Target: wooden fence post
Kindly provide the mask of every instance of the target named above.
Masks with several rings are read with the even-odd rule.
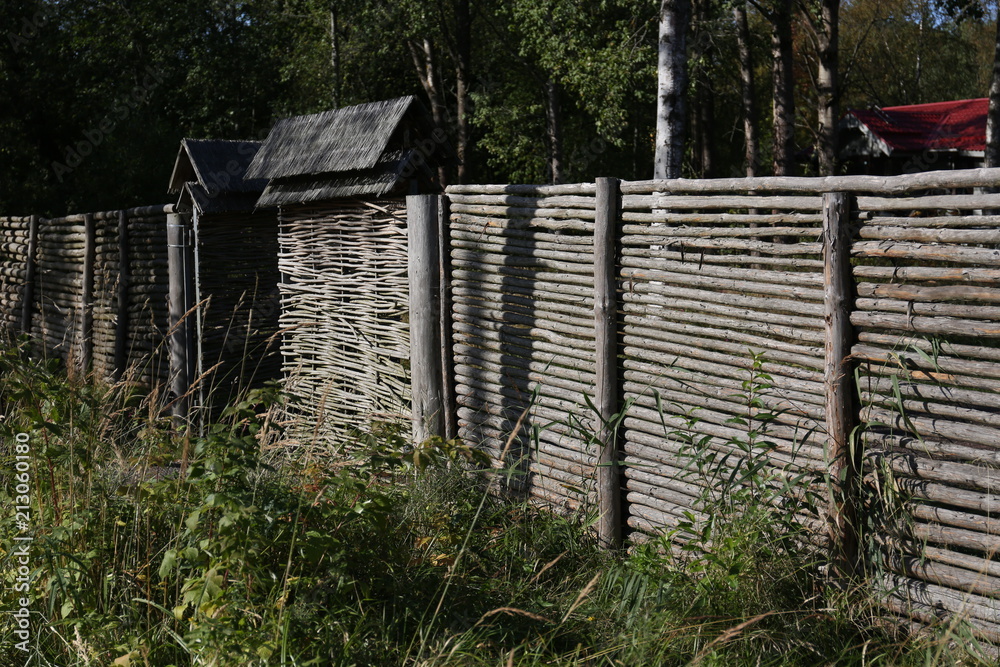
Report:
[[[128,335],[129,331],[128,322],[128,300],[131,277],[130,272],[130,255],[127,213],[120,209],[118,218],[119,256],[119,274],[117,296],[117,308],[114,351],[114,378],[119,381],[123,376],[127,367]]]
[[[36,265],[39,219],[37,215],[31,215],[29,222],[29,233],[28,246],[25,265],[25,283],[22,295],[22,334],[31,335],[34,304],[34,298],[36,274]]]
[[[854,380],[850,356],[855,334],[850,319],[854,295],[852,270],[850,260],[851,239],[850,224],[851,196],[843,192],[832,192],[823,195],[823,221],[825,288],[825,389],[830,475],[833,493],[830,520],[833,574],[846,578],[856,573],[858,556],[857,523],[857,495],[860,455],[859,444],[851,440],[857,421]]]
[[[439,246],[437,235],[439,223],[439,197],[434,195],[410,195],[406,197],[407,209],[410,348],[413,439],[417,444],[443,432],[443,409],[440,302],[441,296]]]
[[[86,214],[84,218],[85,235],[81,303],[81,370],[85,373],[91,368],[93,360],[93,318],[96,242],[96,227],[94,218],[92,214]]]
[[[621,485],[615,424],[610,423],[619,409],[618,357],[617,340],[617,279],[616,261],[621,199],[618,178],[597,178],[596,213],[594,239],[595,292],[594,297],[595,323],[596,389],[595,403],[602,423],[598,437],[597,484],[599,510],[598,535],[600,543],[606,548],[615,549],[620,547],[622,539]]]
[[[450,201],[447,195],[440,195],[439,200],[438,231],[438,248],[440,271],[439,281],[440,289],[441,363],[442,376],[443,426],[443,437],[448,440],[456,438],[458,434],[457,421],[457,404],[455,392],[451,291],[450,224]]]
[[[191,297],[188,293],[190,267],[188,261],[189,251],[186,219],[182,214],[171,213],[167,215],[168,275],[168,316],[169,378],[169,388],[173,395],[173,405],[172,414],[177,425],[187,422],[189,399],[186,395],[190,386],[189,367],[189,319],[184,317]]]

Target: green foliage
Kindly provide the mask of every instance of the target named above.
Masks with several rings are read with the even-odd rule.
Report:
[[[249,392],[201,434],[173,432],[152,403],[123,386],[67,379],[54,364],[37,364],[10,349],[0,354],[1,463],[11,470],[13,434],[28,433],[32,448],[34,554],[30,602],[37,641],[32,648],[32,664],[81,665],[389,665],[852,664],[877,665],[958,664],[962,657],[941,648],[957,634],[926,644],[907,643],[866,622],[859,599],[820,596],[814,558],[789,536],[778,498],[789,494],[758,461],[768,449],[767,379],[757,358],[743,392],[752,440],[718,446],[690,439],[691,466],[715,481],[705,504],[721,517],[708,525],[693,519],[676,534],[617,555],[601,551],[583,517],[559,515],[485,491],[493,479],[481,452],[461,442],[433,439],[411,448],[395,424],[374,424],[332,461],[308,450],[297,457],[269,451],[286,398],[272,386]],[[11,555],[18,526],[8,514],[0,522],[0,549]],[[4,485],[0,500],[12,504],[10,485]],[[676,553],[678,538],[684,536],[689,547]],[[8,554],[2,576],[13,578]]]
[[[53,214],[152,204],[165,197],[166,177],[181,138],[262,139],[277,118],[422,92],[408,45],[426,43],[433,53],[451,146],[457,146],[457,74],[461,0],[333,0],[221,0],[206,4],[187,0],[138,0],[125,6],[91,0],[23,0],[0,4],[0,99],[10,102],[0,109],[0,214]],[[477,182],[539,182],[549,178],[545,83],[558,85],[564,180],[581,182],[604,174],[637,179],[651,176],[655,99],[658,2],[627,0],[520,0],[470,3],[470,91],[468,163]],[[841,14],[841,109],[982,97],[989,88],[995,42],[993,10],[974,0],[860,0],[844,4]],[[743,153],[733,135],[742,118],[733,20],[728,3],[698,4],[689,46],[691,128],[686,173],[698,175],[743,175]],[[815,142],[817,92],[815,84],[817,2],[805,2],[795,30],[797,145],[801,149]],[[770,107],[769,25],[763,14],[769,2],[750,6],[758,109]],[[771,119],[763,112],[758,120],[762,165],[768,164]]]

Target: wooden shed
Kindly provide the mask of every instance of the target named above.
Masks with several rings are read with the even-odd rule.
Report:
[[[170,181],[170,191],[179,195],[171,252],[172,299],[171,338],[172,372],[176,394],[190,386],[189,404],[196,408],[223,407],[241,390],[280,376],[280,359],[276,337],[279,305],[278,282],[277,212],[273,207],[257,207],[257,201],[266,186],[266,180],[245,178],[248,165],[261,147],[261,141],[182,140]]]
[[[315,432],[325,441],[339,443],[354,430],[364,430],[373,424],[409,424],[410,399],[407,249],[405,195],[439,191],[433,173],[448,152],[444,132],[432,126],[427,113],[416,97],[410,96],[278,121],[251,162],[246,177],[270,179],[257,206],[279,208],[279,255],[283,370],[288,387],[311,422],[309,437]]]

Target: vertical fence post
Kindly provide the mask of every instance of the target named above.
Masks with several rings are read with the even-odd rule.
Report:
[[[457,437],[457,404],[455,391],[452,322],[450,242],[450,201],[447,195],[440,195],[439,200],[438,231],[438,248],[440,271],[439,279],[440,291],[440,324],[443,419],[443,438],[450,440]]]
[[[131,255],[129,245],[128,224],[127,213],[120,209],[118,217],[119,273],[117,296],[117,306],[114,351],[114,378],[119,381],[123,376],[127,365],[128,337],[129,330],[128,323],[128,301],[131,278],[130,271],[130,263]]]
[[[595,319],[596,391],[595,402],[601,421],[597,467],[597,487],[599,508],[598,537],[604,548],[614,549],[620,547],[622,538],[621,485],[615,425],[611,422],[618,409],[617,290],[616,252],[621,201],[619,179],[609,178],[597,178],[594,247],[595,291],[594,298]]]
[[[830,475],[833,491],[830,521],[833,573],[837,576],[850,576],[856,572],[858,553],[856,501],[859,469],[859,453],[852,442],[852,433],[858,423],[854,397],[854,380],[850,359],[851,349],[855,336],[849,316],[853,306],[853,279],[850,261],[851,234],[850,229],[850,195],[844,192],[824,193],[823,202],[823,220],[825,291],[825,389]]]
[[[86,214],[84,219],[85,237],[82,284],[81,307],[81,370],[85,373],[91,368],[93,360],[93,319],[96,242],[96,228],[93,214]]]
[[[27,253],[25,263],[25,283],[22,295],[22,309],[21,328],[23,334],[30,335],[32,328],[32,319],[34,307],[34,298],[36,274],[36,263],[39,220],[38,215],[31,215],[29,222],[29,233]]]
[[[172,213],[167,215],[168,275],[168,320],[169,374],[169,389],[173,396],[172,414],[177,425],[187,421],[189,400],[186,395],[190,385],[188,353],[189,321],[184,317],[189,299],[187,292],[189,268],[187,264],[188,252],[188,237],[185,217],[180,214]]]
[[[406,197],[407,209],[410,346],[413,438],[417,444],[432,436],[442,434],[443,414],[440,301],[441,297],[439,247],[437,235],[439,223],[439,197],[434,195],[410,195]]]

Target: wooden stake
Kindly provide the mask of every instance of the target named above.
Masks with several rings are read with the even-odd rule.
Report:
[[[168,271],[169,290],[168,295],[168,340],[170,364],[169,387],[174,402],[172,412],[176,426],[186,422],[188,415],[188,400],[185,396],[189,387],[190,381],[188,374],[188,322],[183,319],[186,311],[187,297],[186,293],[187,281],[186,259],[188,254],[187,241],[187,227],[185,217],[180,214],[167,214]]]
[[[410,331],[410,347],[413,439],[416,444],[443,433],[443,407],[440,310],[441,300],[439,245],[437,236],[439,221],[439,197],[434,195],[408,195],[407,202],[408,257]]]
[[[596,374],[596,391],[595,402],[602,423],[599,435],[600,450],[597,463],[597,483],[599,510],[598,533],[601,544],[606,548],[615,549],[621,546],[621,487],[616,438],[616,430],[611,422],[618,410],[619,385],[618,381],[616,247],[621,198],[618,178],[598,178],[594,246],[594,295]]]
[[[854,381],[850,358],[855,335],[850,319],[853,303],[853,283],[850,259],[851,239],[849,227],[850,219],[850,196],[842,192],[824,194],[824,203],[825,319],[826,323],[825,360],[826,417],[829,440],[829,468],[834,492],[830,517],[834,573],[838,576],[850,576],[856,573],[858,556],[856,496],[859,470],[859,443],[852,442],[852,433],[858,421],[854,398]]]
[[[91,368],[93,359],[93,316],[94,294],[94,271],[96,251],[96,225],[92,214],[85,214],[84,219],[85,235],[81,303],[81,369],[84,374]]]
[[[131,279],[130,270],[130,257],[127,213],[121,209],[118,218],[119,246],[119,277],[117,297],[117,310],[114,349],[114,376],[116,380],[120,380],[124,374],[127,363],[128,337],[129,332],[128,321],[128,314],[129,288]]]
[[[457,408],[454,378],[452,304],[450,248],[450,203],[447,196],[439,196],[439,209],[437,234],[440,271],[439,281],[441,298],[440,306],[441,356],[443,416],[443,437],[448,440],[456,438],[458,429],[457,422]]]
[[[25,264],[25,282],[22,300],[22,332],[26,335],[30,335],[32,330],[32,319],[34,307],[34,296],[36,275],[37,249],[39,219],[37,215],[32,215],[29,224],[29,234],[28,247]]]

